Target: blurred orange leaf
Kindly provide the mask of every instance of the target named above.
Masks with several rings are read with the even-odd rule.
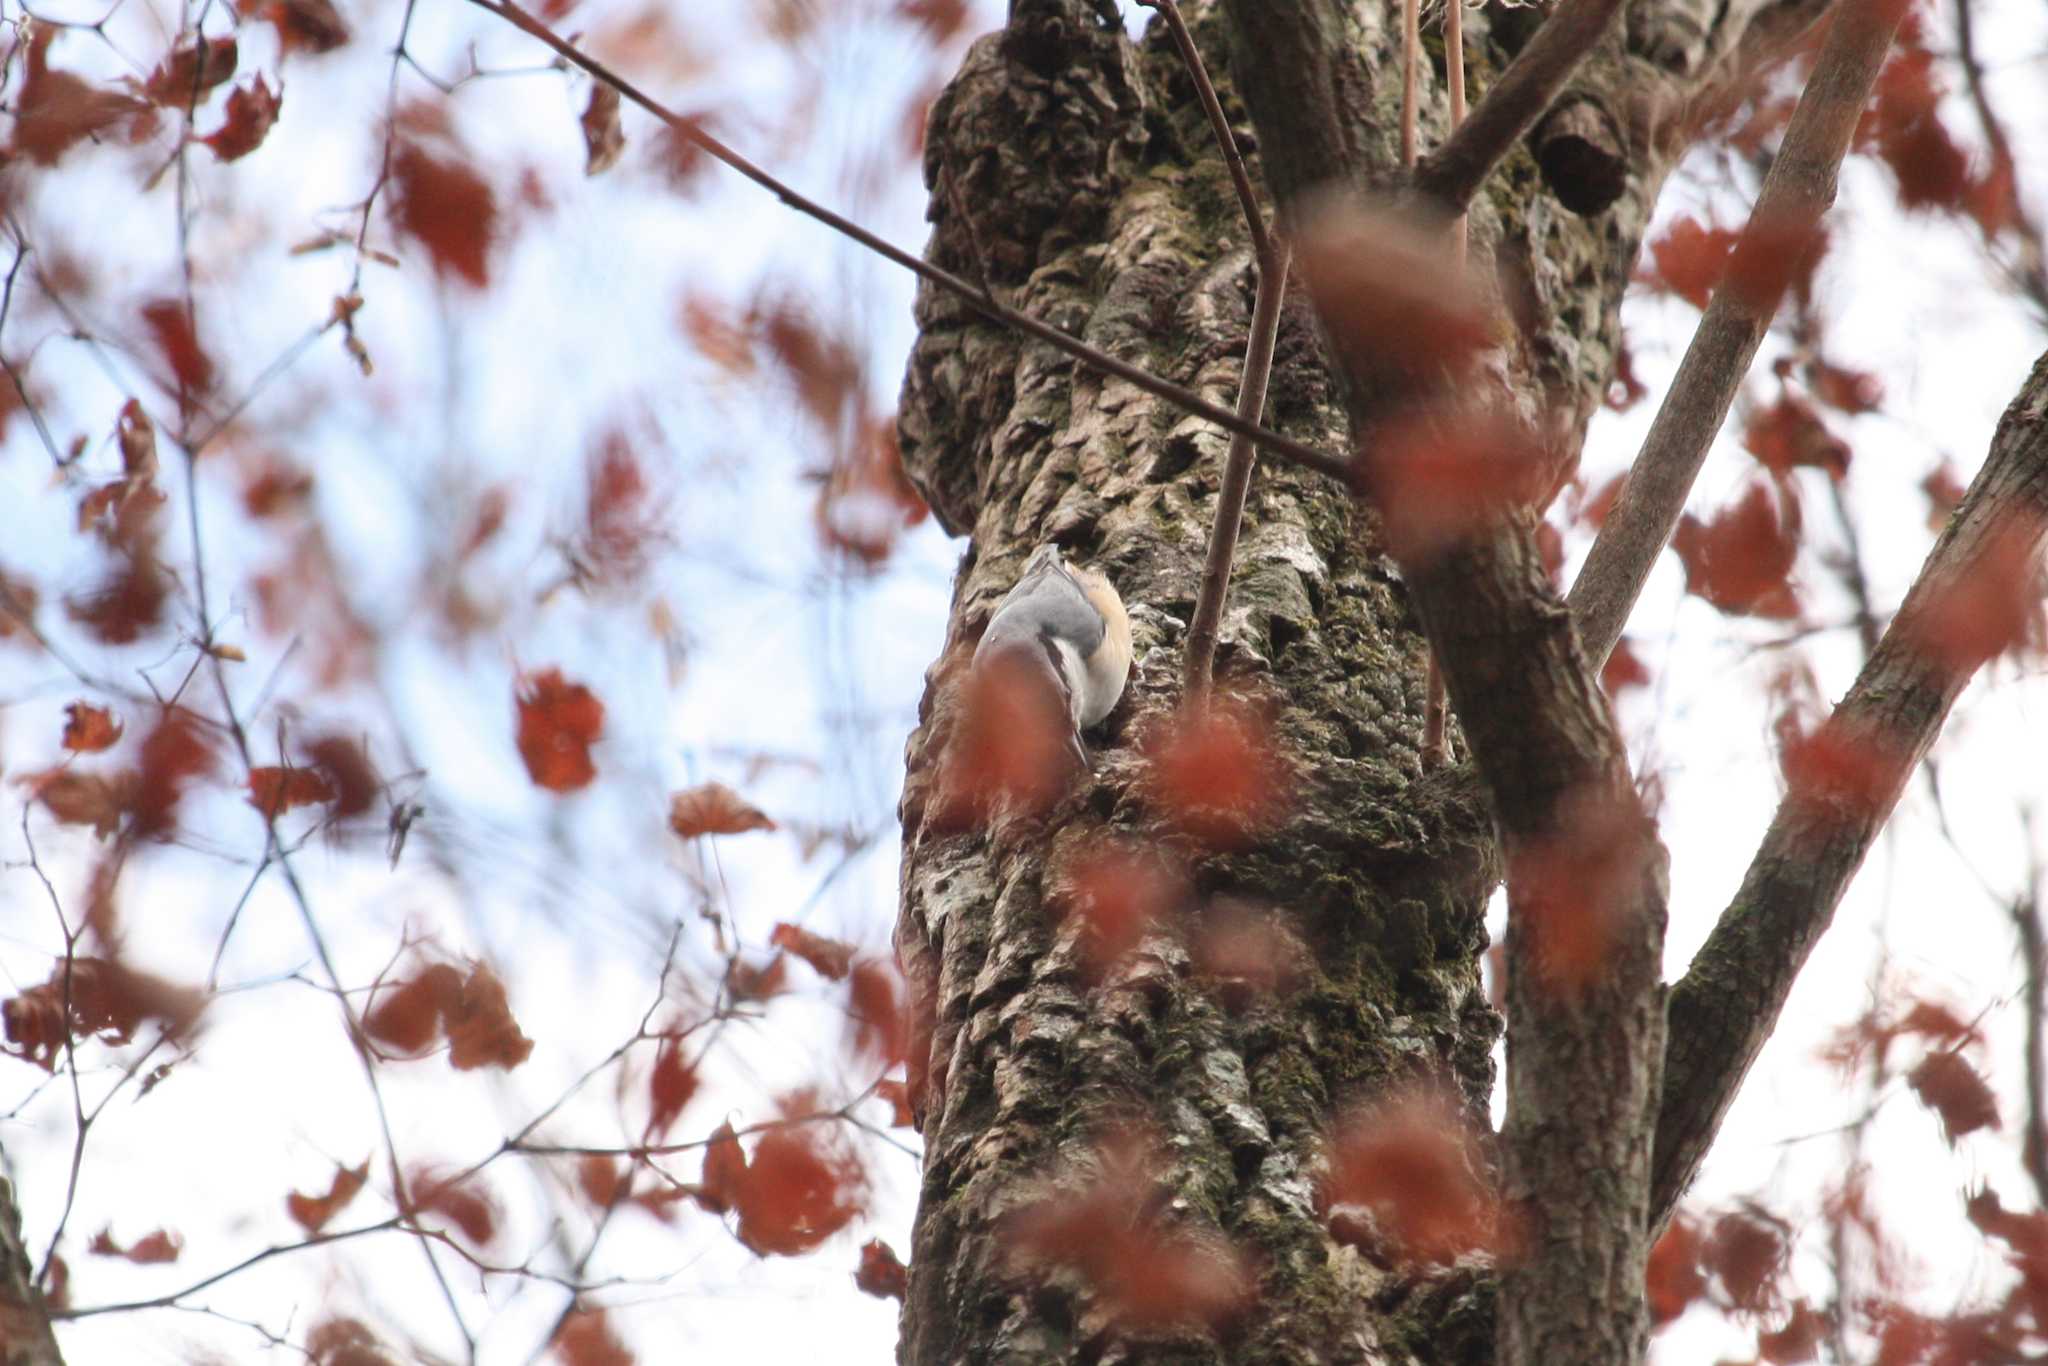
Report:
[[[1788,578],[1798,553],[1801,522],[1799,505],[1788,487],[1752,482],[1741,498],[1704,523],[1686,513],[1673,536],[1672,545],[1686,571],[1687,589],[1728,614],[1750,614],[1773,619],[1795,619],[1800,609]]]
[[[391,159],[392,213],[399,228],[425,245],[437,273],[481,288],[489,282],[488,254],[498,227],[498,207],[492,189],[472,168],[451,156],[436,156],[410,136],[396,135]]]
[[[1213,846],[1233,846],[1280,817],[1284,792],[1284,775],[1268,724],[1247,705],[1219,696],[1191,713],[1185,710],[1148,736],[1145,745],[1148,789],[1154,802],[1182,829]]]
[[[535,784],[556,792],[570,792],[590,784],[596,773],[588,748],[602,735],[605,706],[582,684],[568,682],[556,667],[522,677],[515,694],[518,716],[518,749]]]
[[[330,0],[273,0],[260,13],[277,28],[281,45],[287,52],[296,50],[316,55],[334,50],[350,40],[350,30]]]
[[[108,710],[79,701],[66,705],[67,718],[62,738],[63,745],[68,749],[79,752],[98,752],[109,748],[119,740],[123,726]]]
[[[247,783],[250,803],[267,817],[273,819],[285,810],[298,806],[333,801],[336,795],[334,787],[324,774],[315,769],[279,766],[263,766],[250,769]]]
[[[1905,1078],[1920,1100],[1940,1118],[1946,1140],[1952,1145],[1960,1138],[1979,1129],[2001,1127],[1995,1096],[1975,1068],[1954,1051],[1931,1051]]]
[[[155,103],[182,107],[195,105],[213,89],[234,75],[238,60],[238,40],[231,34],[215,39],[192,38],[177,45],[155,68],[144,84],[144,93]]]
[[[89,1241],[88,1250],[92,1255],[121,1258],[139,1265],[170,1263],[177,1260],[182,1250],[182,1239],[164,1229],[155,1230],[125,1248],[114,1242],[109,1228],[104,1228]]]
[[[877,1298],[903,1300],[907,1292],[907,1269],[887,1243],[877,1239],[871,1239],[861,1247],[859,1264],[854,1274],[855,1285],[863,1292]]]
[[[771,945],[789,952],[807,963],[822,976],[835,981],[844,979],[850,972],[855,952],[851,945],[785,922],[774,925],[769,941]]]
[[[282,87],[273,91],[260,73],[250,84],[236,88],[228,95],[223,125],[202,140],[222,162],[232,162],[254,151],[261,145],[278,116],[281,107]]]
[[[775,822],[722,783],[708,782],[672,794],[668,822],[671,829],[684,839],[707,835],[739,834],[758,830],[771,831],[777,829]]]
[[[369,1162],[366,1158],[360,1166],[353,1168],[337,1165],[328,1190],[324,1195],[310,1196],[293,1190],[286,1196],[287,1213],[310,1235],[319,1233],[334,1216],[349,1204],[366,1183],[369,1171]]]
[[[623,151],[626,141],[621,124],[621,103],[618,89],[599,79],[593,83],[588,101],[579,121],[586,147],[586,176],[594,177],[613,167]]]

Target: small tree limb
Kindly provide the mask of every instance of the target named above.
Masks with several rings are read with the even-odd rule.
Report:
[[[670,109],[506,0],[469,0],[531,36],[586,73],[610,86],[693,144],[778,197],[787,205],[959,298],[969,309],[1051,346],[1101,374],[1120,379],[1236,434],[1246,436],[1261,448],[1295,464],[1349,484],[1354,476],[1349,462],[1251,422],[1185,388],[1086,343],[1056,327],[988,297],[977,286],[898,247],[793,189],[688,119]]]
[[[1607,30],[1620,8],[1620,0],[1566,0],[1508,67],[1471,115],[1436,152],[1422,159],[1416,177],[1417,188],[1455,212],[1463,210],[1488,174],[1547,110],[1573,72]]]
[[[1795,979],[1912,772],[1933,743],[1958,695],[1984,661],[1984,615],[2013,605],[2048,529],[2048,354],[2044,354],[1999,423],[1988,457],[1855,684],[1805,749],[1828,760],[1834,783],[1792,782],[1734,898],[1672,996],[1667,1063],[1653,1160],[1652,1227],[1662,1225],[1697,1171],[1736,1091],[1776,1024]]]
[[[1184,668],[1184,691],[1190,704],[1205,700],[1211,683],[1221,617],[1255,456],[1253,442],[1241,435],[1234,435],[1227,451],[1205,563],[1189,631]],[[1257,292],[1238,398],[1237,414],[1251,423],[1260,421],[1268,388],[1289,261],[1289,250],[1283,241],[1259,260]]]
[[[1599,670],[1615,645],[1656,559],[1668,542],[1712,440],[1717,434],[1792,276],[1794,261],[1809,248],[1823,212],[1833,203],[1838,171],[1873,81],[1904,13],[1904,0],[1850,0],[1840,7],[1754,208],[1638,455],[1568,597],[1590,665]]]

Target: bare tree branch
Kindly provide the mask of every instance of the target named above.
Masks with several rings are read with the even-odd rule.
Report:
[[[1349,462],[1253,423],[1185,388],[1100,350],[1043,321],[995,301],[979,287],[896,246],[791,188],[685,117],[674,112],[506,0],[470,0],[538,40],[583,71],[614,88],[696,146],[777,196],[783,203],[952,294],[976,312],[1052,346],[1098,372],[1123,380],[1235,434],[1246,436],[1267,452],[1348,484],[1353,476]]]
[[[1488,92],[1469,118],[1437,151],[1422,160],[1416,177],[1417,187],[1455,212],[1463,210],[1487,175],[1548,108],[1578,65],[1606,32],[1620,8],[1620,0],[1568,0],[1546,22]]]
[[[1737,894],[1671,998],[1669,1051],[1654,1155],[1653,1225],[1664,1221],[1690,1182],[1745,1074],[1774,1028],[1791,986],[1911,773],[1933,742],[1956,698],[1985,658],[1983,615],[2028,586],[2022,567],[2032,565],[2048,523],[2048,354],[2043,355],[2002,419],[1982,469],[1854,686],[1807,745],[1834,773],[1834,781],[1795,781],[1782,801]]]
[[[1903,0],[1849,0],[1839,10],[1760,195],[1625,483],[1568,596],[1590,664],[1597,670],[1606,662],[1656,559],[1670,539],[1697,473],[1771,321],[1800,256],[1810,247],[1821,216],[1833,202],[1838,171],[1869,90],[1904,12]]]

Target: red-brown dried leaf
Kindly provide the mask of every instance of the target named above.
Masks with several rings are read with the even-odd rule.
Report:
[[[1815,395],[1824,403],[1842,412],[1857,415],[1873,412],[1881,405],[1884,395],[1883,381],[1875,374],[1844,367],[1816,358],[1806,366],[1806,378]]]
[[[216,372],[214,364],[198,340],[192,319],[179,300],[167,298],[150,302],[141,309],[142,317],[174,378],[182,406],[189,407],[191,401],[212,388]]]
[[[1725,613],[1779,619],[1796,619],[1800,608],[1788,578],[1798,553],[1801,517],[1798,503],[1788,486],[1752,482],[1741,498],[1704,523],[1686,513],[1674,535],[1672,545],[1686,571],[1688,591],[1702,597]]]
[[[699,1088],[699,1079],[695,1070],[684,1055],[683,1039],[670,1034],[660,1040],[649,1082],[650,1108],[646,1136],[651,1139],[664,1135]]]
[[[1635,920],[1641,850],[1656,836],[1634,793],[1613,793],[1595,787],[1560,800],[1562,815],[1551,838],[1524,842],[1511,851],[1508,884],[1511,917],[1517,918],[1522,946],[1515,967],[1531,969],[1548,989],[1565,994],[1581,993],[1602,979],[1620,937]]]
[[[158,104],[184,108],[195,107],[208,93],[233,75],[238,62],[238,46],[235,35],[211,39],[193,38],[179,44],[155,68],[144,84],[143,93]]]
[[[586,148],[586,177],[594,177],[613,167],[623,151],[626,141],[621,124],[621,104],[619,91],[613,86],[601,80],[593,83],[590,95],[579,121]]]
[[[1421,411],[1382,425],[1363,454],[1360,469],[1368,494],[1381,514],[1389,549],[1404,563],[1424,562],[1457,546],[1517,504],[1534,506],[1548,491],[1543,487],[1549,465],[1542,445],[1524,425],[1496,412],[1445,412]]]
[[[144,739],[139,752],[139,765],[130,801],[132,834],[147,838],[167,835],[174,825],[177,808],[188,785],[211,772],[217,758],[195,716],[180,708],[168,712]]]
[[[1827,230],[1795,213],[1785,217],[1755,216],[1745,227],[1730,256],[1724,281],[1734,297],[1755,313],[1766,314],[1773,312],[1789,290],[1800,301],[1810,301],[1814,276],[1828,248]]]
[[[73,958],[67,975],[65,963],[56,964],[48,980],[8,1000],[0,1009],[10,1047],[6,1050],[49,1070],[68,1039],[100,1038],[105,1044],[120,1045],[129,1042],[144,1022],[154,1021],[167,1039],[182,1038],[196,1026],[208,998],[202,993],[102,958]]]
[[[1647,395],[1648,390],[1635,375],[1633,352],[1624,338],[1616,357],[1614,372],[1603,398],[1604,405],[1615,412],[1626,412]]]
[[[756,1255],[797,1255],[813,1249],[859,1214],[861,1173],[850,1154],[826,1150],[824,1132],[815,1126],[776,1128],[760,1135],[733,1204],[739,1216],[737,1236]]]
[[[915,1127],[915,1117],[909,1098],[906,1081],[890,1078],[876,1082],[874,1089],[875,1097],[891,1106],[893,1111],[892,1126],[904,1128]]]
[[[14,102],[13,151],[44,167],[52,166],[79,141],[96,137],[114,124],[148,109],[146,105],[128,94],[90,83],[70,72],[48,66],[48,50],[61,28],[53,24],[30,24],[24,60],[24,74]]]
[[[1312,215],[1296,242],[1296,266],[1339,353],[1358,364],[1410,384],[1462,373],[1485,349],[1498,343],[1497,318],[1488,295],[1454,262],[1443,227],[1389,211],[1333,204]]]
[[[382,784],[360,741],[340,736],[325,736],[304,744],[302,752],[308,764],[325,778],[333,790],[333,812],[336,819],[348,819],[367,812],[381,791]]]
[[[941,44],[953,37],[965,24],[969,11],[966,0],[896,0],[894,11],[897,17],[921,28],[932,43]]]
[[[1938,532],[1944,528],[1965,496],[1966,487],[1950,461],[1944,459],[1940,465],[1923,479],[1920,486],[1929,501],[1930,506],[1927,522],[1929,529]]]
[[[803,960],[822,976],[834,981],[843,980],[851,970],[855,952],[851,945],[810,931],[784,921],[775,925],[769,939],[770,944]]]
[[[729,1121],[724,1121],[715,1129],[705,1148],[702,1175],[694,1198],[701,1207],[712,1213],[725,1213],[734,1208],[747,1178],[746,1158]]]
[[[577,1169],[577,1185],[585,1199],[598,1209],[608,1209],[630,1192],[629,1173],[618,1161],[604,1154],[592,1153],[581,1157]]]
[[[1366,1250],[1386,1265],[1446,1264],[1472,1252],[1495,1250],[1504,1244],[1504,1216],[1498,1197],[1485,1178],[1485,1166],[1464,1119],[1446,1099],[1426,1094],[1409,1095],[1343,1121],[1330,1141],[1328,1171],[1319,1199],[1324,1211],[1352,1205],[1370,1211],[1380,1246]]]
[[[1880,72],[1875,85],[1873,103],[1858,125],[1857,146],[1873,152],[1891,168],[1898,180],[1900,201],[1906,208],[1955,208],[1962,200],[1970,182],[1968,157],[1941,122],[1937,111],[1944,92],[1934,72],[1934,54],[1926,49],[1902,43]]]
[[[1936,586],[1907,641],[1946,671],[1967,675],[1988,660],[2007,651],[2039,651],[2048,634],[2043,618],[2043,574],[2038,551],[2043,527],[2024,511],[2013,511],[1991,536],[1972,571],[1966,576],[1949,578]]]
[[[567,681],[557,668],[523,676],[514,694],[518,715],[518,747],[530,776],[537,785],[556,792],[574,791],[591,783],[596,771],[588,749],[603,734],[604,706],[584,685]]]
[[[280,766],[262,766],[251,769],[247,781],[249,803],[271,820],[292,807],[333,801],[336,795],[334,787],[324,774],[315,769]]]
[[[269,459],[262,464],[243,488],[242,497],[244,509],[253,518],[266,520],[302,506],[314,487],[311,475],[278,459]]]
[[[122,1247],[112,1238],[110,1228],[103,1228],[89,1243],[88,1250],[92,1255],[121,1258],[139,1265],[171,1263],[177,1260],[182,1250],[182,1239],[166,1230],[160,1228],[145,1235],[128,1247]]]
[[[434,963],[397,987],[380,991],[363,1020],[364,1029],[371,1037],[399,1053],[417,1055],[429,1048],[440,1037],[444,1015],[459,1008],[463,989],[462,974],[448,963]]]
[[[413,1169],[407,1182],[409,1205],[405,1213],[417,1220],[421,1215],[436,1215],[446,1220],[474,1247],[482,1248],[490,1243],[502,1218],[494,1197],[476,1173],[463,1176],[446,1174],[424,1167]]]
[[[1940,1118],[1945,1137],[1950,1144],[1979,1129],[2001,1127],[1995,1096],[1978,1072],[1955,1051],[1929,1052],[1907,1076],[1907,1082],[1922,1102]]]
[[[1827,1331],[1827,1320],[1803,1299],[1793,1304],[1790,1316],[1784,1326],[1776,1330],[1760,1332],[1758,1340],[1759,1357],[1775,1366],[1793,1366],[1818,1359],[1819,1345]]]
[[[1267,997],[1292,990],[1302,977],[1306,964],[1303,948],[1272,919],[1243,904],[1221,901],[1210,906],[1188,950],[1198,973],[1223,985],[1226,1001],[1236,1008],[1256,997]]]
[[[845,340],[828,334],[821,322],[798,304],[786,302],[758,306],[752,318],[759,337],[794,385],[800,401],[823,430],[836,432],[843,417],[862,395],[863,376],[858,351]]]
[[[1285,777],[1268,724],[1255,710],[1218,696],[1193,713],[1184,711],[1146,738],[1147,789],[1154,803],[1182,830],[1216,847],[1232,847],[1275,822],[1283,812]]]
[[[201,140],[212,149],[221,162],[232,162],[254,151],[261,145],[277,118],[281,107],[282,85],[274,91],[260,73],[252,82],[231,91],[228,97],[222,126]]]
[[[907,1293],[907,1269],[887,1243],[872,1238],[860,1248],[860,1260],[853,1277],[857,1288],[873,1297],[903,1301]]]
[[[684,839],[707,835],[740,834],[758,830],[772,831],[778,828],[773,820],[721,783],[707,782],[672,794],[668,820],[671,829]]]
[[[1781,770],[1789,789],[1809,800],[1831,800],[1875,810],[1889,809],[1901,774],[1871,735],[1853,735],[1829,724],[1808,732],[1802,729],[1795,713],[1786,712],[1774,721]]]
[[[1744,429],[1744,445],[1765,467],[1781,477],[1802,466],[1826,470],[1835,480],[1846,476],[1851,454],[1849,446],[1831,433],[1817,411],[1803,400],[1787,392],[1772,406],[1751,413]]]
[[[1245,1257],[1215,1234],[1162,1225],[1147,1203],[1158,1185],[1155,1162],[1139,1141],[1123,1137],[1104,1144],[1088,1184],[1023,1208],[1009,1218],[1007,1243],[1019,1275],[1047,1265],[1069,1267],[1087,1281],[1095,1297],[1093,1306],[1126,1328],[1140,1332],[1169,1330],[1195,1324],[1219,1327],[1247,1312],[1256,1296],[1256,1285]]]
[[[894,416],[871,421],[858,448],[837,461],[822,482],[815,514],[820,536],[830,550],[853,557],[869,568],[877,566],[887,559],[902,531],[922,521],[930,511],[903,470]]]
[[[715,160],[703,146],[675,124],[665,124],[652,140],[652,161],[673,189],[685,193],[692,192]],[[685,128],[699,132],[708,132],[708,117],[702,114],[679,115],[678,122]]]
[[[890,964],[880,959],[868,959],[855,964],[849,979],[849,1011],[853,1029],[853,1044],[856,1051],[891,1068],[905,1059],[908,1041],[908,1020],[901,980]]]
[[[604,1309],[590,1306],[578,1306],[565,1315],[549,1345],[551,1350],[565,1366],[634,1366],[636,1359],[617,1338],[610,1326]]]
[[[1618,696],[1626,689],[1647,686],[1651,679],[1650,672],[1635,650],[1631,641],[1624,637],[1617,641],[1601,671],[1602,688],[1611,696]]]
[[[734,1001],[767,1001],[785,990],[787,959],[778,953],[766,963],[758,966],[737,959],[730,965],[726,977],[727,992]]]
[[[102,840],[118,829],[128,804],[133,775],[111,776],[85,773],[68,767],[24,776],[20,781],[33,789],[33,798],[43,804],[57,820],[65,824],[90,825]]]
[[[319,1234],[336,1214],[347,1206],[366,1184],[370,1162],[366,1159],[360,1166],[352,1168],[338,1165],[326,1193],[318,1196],[307,1195],[294,1190],[286,1198],[287,1212],[309,1235]]]
[[[1675,1217],[1649,1253],[1646,1276],[1647,1300],[1653,1326],[1661,1326],[1680,1316],[1689,1306],[1703,1296],[1707,1288],[1707,1278],[1700,1265],[1701,1235],[1697,1223],[1688,1215],[1681,1213]]]
[[[1781,1222],[1752,1207],[1725,1213],[1715,1220],[1701,1246],[1701,1263],[1717,1278],[1731,1302],[1739,1309],[1754,1313],[1768,1312],[1780,1302],[1778,1283],[1784,1272],[1789,1251],[1787,1231]]]
[[[1040,811],[1064,793],[1075,772],[1075,759],[1071,751],[1072,721],[1065,702],[1032,662],[1000,654],[972,666],[961,688],[958,720],[949,741],[939,781],[942,825],[979,825],[1003,807],[1026,813]]]
[[[598,582],[634,582],[644,574],[653,546],[659,541],[668,514],[665,502],[654,495],[639,458],[624,432],[612,427],[589,453],[586,471],[586,526],[578,545],[579,559]]]
[[[498,208],[494,193],[484,179],[462,161],[433,154],[414,139],[396,134],[391,163],[392,211],[397,226],[425,246],[437,273],[482,288],[489,283],[488,255],[498,227]]]
[[[755,358],[751,334],[719,300],[693,290],[684,297],[679,310],[679,322],[684,334],[698,352],[727,375],[739,377],[753,373]]]
[[[1654,268],[1640,276],[1645,285],[1678,295],[1697,308],[1704,309],[1728,268],[1729,259],[1740,233],[1735,229],[1705,226],[1690,216],[1680,218],[1649,247]]]
[[[98,752],[109,748],[119,740],[123,729],[122,723],[106,709],[80,701],[66,705],[66,725],[62,737],[64,747],[76,752]]]
[[[315,55],[332,51],[350,40],[350,30],[330,0],[273,0],[260,14],[276,27],[281,45],[285,51],[300,51]]]
[[[531,1054],[534,1042],[522,1033],[509,1009],[507,993],[500,979],[487,965],[474,963],[452,1005],[444,1005],[444,1024],[449,1044],[449,1062],[457,1070],[474,1070],[488,1065],[509,1071],[524,1062]]]
[[[127,645],[161,624],[169,596],[170,580],[151,548],[146,547],[136,553],[121,557],[112,573],[96,587],[66,602],[68,614],[106,645]]]
[[[1096,980],[1143,939],[1154,925],[1167,921],[1187,900],[1190,891],[1183,877],[1165,859],[1135,845],[1106,840],[1091,847],[1060,870],[1052,899],[1054,910],[1063,917],[1073,917],[1078,925],[1078,944],[1085,974]]]

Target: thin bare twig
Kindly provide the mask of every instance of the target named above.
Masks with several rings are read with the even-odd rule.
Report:
[[[988,298],[977,286],[898,247],[794,190],[682,115],[676,113],[505,0],[469,0],[535,38],[596,79],[605,82],[691,143],[780,198],[785,204],[959,298],[970,309],[1051,346],[1096,371],[1124,381],[1236,434],[1245,435],[1265,450],[1295,464],[1349,484],[1354,476],[1350,462],[1243,419],[1192,391],[1098,349],[1052,325]]]
[[[1806,251],[1835,192],[1836,178],[1865,99],[1905,10],[1901,0],[1850,0],[1840,8],[1756,203],[1730,258],[1725,278],[1711,299],[1642,447],[1568,597],[1588,663],[1596,671],[1605,663],[1656,560],[1668,542],[1712,440],[1720,428],[1791,278],[1789,264]]]
[[[2041,230],[2026,211],[2017,178],[2017,166],[2006,131],[1989,103],[1982,66],[1975,49],[1973,0],[1957,0],[1955,7],[1959,59],[1972,102],[1991,153],[1993,178],[2002,178],[2007,212],[2019,244],[2019,259],[2012,272],[2016,283],[2044,315],[2048,315],[2048,261],[2044,261],[2044,245]]]
[[[1416,187],[1454,212],[1462,210],[1494,167],[1546,111],[1577,67],[1608,29],[1620,8],[1621,0],[1567,0],[1540,29],[1490,89],[1470,118],[1434,153],[1422,160],[1416,174]]]
[[[1227,167],[1250,233],[1253,248],[1262,270],[1272,263],[1273,249],[1254,187],[1212,82],[1175,0],[1136,0],[1140,5],[1157,10],[1162,15],[1192,80]]]
[[[1412,173],[1417,161],[1418,149],[1419,62],[1420,42],[1419,0],[1402,0],[1401,9],[1402,37],[1400,141],[1400,157],[1403,168]]]
[[[1200,703],[1209,691],[1222,611],[1255,457],[1252,442],[1241,434],[1233,435],[1227,451],[1203,573],[1189,630],[1184,667],[1184,692],[1189,703]],[[1267,394],[1289,262],[1289,248],[1281,241],[1269,257],[1260,257],[1256,297],[1238,399],[1238,413],[1254,423],[1260,419]]]

